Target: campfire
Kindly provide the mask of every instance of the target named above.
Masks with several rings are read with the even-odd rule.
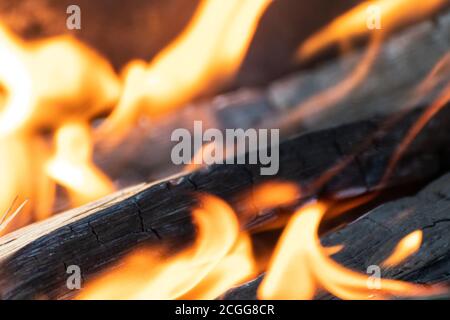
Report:
[[[449,296],[450,237],[448,231],[450,200],[450,9],[448,0],[409,0],[337,1],[252,0],[138,1],[132,6],[108,5],[107,1],[38,1],[0,3],[0,164],[2,187],[0,193],[0,298],[7,299],[259,299],[263,300],[436,298]]]

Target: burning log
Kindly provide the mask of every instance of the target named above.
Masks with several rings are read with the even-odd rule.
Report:
[[[161,178],[177,169],[169,165],[168,156],[173,145],[170,141],[170,136],[174,128],[190,128],[194,120],[202,120],[205,126],[224,129],[265,127],[267,119],[274,119],[271,125],[278,128],[281,117],[310,98],[318,95],[327,88],[342,81],[357,66],[364,54],[364,48],[338,59],[334,59],[315,68],[303,70],[291,76],[275,81],[265,88],[247,88],[221,95],[213,99],[208,99],[188,105],[175,114],[169,114],[158,122],[136,129],[116,151],[103,150],[101,145],[97,146],[96,161],[112,178],[120,180],[120,176],[126,176],[129,181],[124,181],[122,185],[140,181],[137,177]],[[375,115],[385,115],[412,107],[409,103],[415,88],[450,49],[448,41],[450,26],[450,13],[447,11],[432,20],[424,21],[399,32],[389,38],[382,44],[375,62],[368,74],[354,90],[344,98],[317,115],[303,120],[291,131],[302,132],[320,129],[369,118]],[[426,92],[422,92],[414,105],[431,103],[441,86],[437,85]],[[439,73],[439,82],[444,83],[449,80],[449,73],[444,71]],[[400,70],[393,74],[391,70]],[[128,141],[137,141],[134,145]]]
[[[449,243],[450,239],[447,235],[448,225],[450,221],[448,213],[450,206],[450,173],[433,182],[414,197],[404,198],[379,206],[366,214],[356,221],[341,229],[323,236],[321,240],[324,246],[343,245],[344,249],[333,256],[334,260],[348,268],[359,271],[370,276],[374,268],[380,268],[382,278],[398,279],[412,282],[426,284],[448,282],[449,278],[448,269],[450,265],[450,256]],[[402,263],[396,266],[389,267],[382,263],[394,249],[399,240],[414,230],[422,230],[424,235],[421,249]],[[256,291],[264,277],[256,279],[230,291],[224,295],[224,299],[256,299]],[[317,298],[322,299],[331,297],[320,293]]]
[[[402,118],[394,127],[387,131],[385,119],[380,118],[356,123],[292,138],[280,144],[280,170],[276,176],[259,176],[260,165],[216,165],[184,175],[179,175],[169,179],[128,189],[81,208],[63,213],[52,218],[26,227],[4,237],[0,241],[0,294],[3,299],[34,298],[58,298],[69,297],[76,293],[66,288],[67,266],[78,265],[84,278],[88,278],[109,264],[116,261],[139,244],[166,244],[175,249],[191,240],[195,232],[191,220],[190,211],[197,201],[192,195],[201,191],[219,196],[238,208],[238,212],[245,212],[245,205],[240,199],[243,191],[251,190],[252,186],[272,179],[293,181],[299,183],[304,191],[299,202],[305,201],[313,197],[326,194],[340,198],[366,194],[381,187],[409,184],[413,182],[431,179],[445,170],[448,160],[450,136],[448,132],[450,121],[450,111],[447,107],[421,133],[408,150],[392,176],[380,185],[388,161],[401,138],[423,110],[416,110]],[[332,178],[317,188],[306,187],[319,179],[334,166],[343,162],[347,165]],[[248,226],[263,225],[271,215],[258,214],[252,217],[240,216],[241,221]]]

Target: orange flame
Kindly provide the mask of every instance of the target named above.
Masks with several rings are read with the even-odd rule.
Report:
[[[397,245],[393,252],[382,264],[383,266],[388,267],[392,267],[398,265],[410,256],[419,250],[422,242],[423,232],[420,230],[416,230],[403,238]]]
[[[0,210],[5,210],[14,197],[30,198],[30,205],[12,226],[17,227],[48,216],[52,212],[56,183],[68,189],[74,206],[89,201],[112,191],[113,185],[92,163],[92,144],[89,126],[93,119],[110,111],[115,103],[120,102],[102,127],[112,129],[113,133],[105,138],[118,141],[124,128],[142,111],[152,116],[174,108],[202,93],[218,87],[230,79],[237,71],[247,51],[259,19],[271,1],[267,0],[206,0],[201,3],[197,12],[184,32],[149,64],[138,61],[132,61],[124,71],[124,89],[109,62],[70,36],[61,36],[38,41],[22,41],[0,24],[0,123],[0,170],[5,173],[4,182],[5,187],[0,192]],[[44,132],[56,135],[52,147]]]
[[[286,182],[274,181],[264,183],[254,188],[250,197],[250,200],[257,210],[260,211],[282,206],[292,205],[297,200],[301,197],[301,191],[299,187],[294,184]]]
[[[441,92],[437,99],[428,107],[414,124],[400,143],[390,160],[388,166],[384,175],[381,181],[381,185],[391,176],[396,166],[408,148],[433,117],[437,115],[444,107],[446,107],[450,100],[450,82]]]
[[[246,234],[240,234],[238,221],[234,212],[224,201],[212,196],[202,196],[202,207],[195,209],[192,216],[198,227],[198,234],[194,246],[168,259],[156,258],[154,254],[142,253],[133,254],[118,271],[107,274],[88,285],[78,298],[83,299],[196,299],[213,299],[232,286],[245,280],[254,274],[254,268],[250,240]],[[234,269],[233,274],[229,272],[231,265]]]
[[[362,3],[338,18],[323,29],[306,40],[297,51],[296,60],[305,61],[316,55],[324,49],[335,44],[339,44],[343,47],[351,42],[351,39],[364,35],[371,35],[371,40],[364,56],[357,64],[350,74],[337,84],[313,96],[302,102],[291,112],[281,120],[281,127],[288,128],[299,121],[313,117],[348,96],[367,76],[370,70],[376,61],[384,36],[395,29],[412,21],[420,19],[433,13],[438,9],[447,4],[448,0],[432,0],[428,1],[416,0],[375,0]],[[369,28],[368,23],[371,17],[370,9],[375,8],[380,15],[381,30]]]
[[[142,112],[149,116],[156,116],[180,106],[202,93],[215,88],[227,81],[236,73],[245,56],[259,19],[272,0],[203,0],[190,23],[183,33],[148,65],[141,61],[130,62],[124,73],[125,85],[119,104],[112,114],[105,122],[100,131],[100,136],[108,137],[107,133],[114,132],[113,139],[118,139],[118,134],[125,132]]]
[[[111,66],[100,56],[71,37],[63,36],[35,42],[24,43],[9,33],[0,24],[0,82],[6,90],[6,105],[1,108],[0,119],[0,135],[3,136],[9,133],[21,131],[31,132],[44,128],[56,126],[69,117],[75,117],[86,120],[109,110],[118,97],[120,88],[119,82]]]
[[[262,299],[312,299],[319,288],[323,288],[337,297],[344,299],[384,299],[394,296],[414,296],[437,293],[440,289],[434,288],[429,288],[394,280],[380,279],[380,288],[374,288],[369,285],[370,281],[369,277],[346,268],[333,261],[329,256],[330,250],[322,247],[318,235],[319,225],[328,207],[321,203],[312,203],[298,210],[292,218],[282,235],[278,244],[266,275],[258,291],[258,297]],[[331,252],[337,251],[335,247]]]
[[[55,182],[45,173],[45,166],[51,156],[46,136],[42,132],[55,130],[67,121],[77,121],[87,126],[93,117],[109,110],[118,97],[120,88],[120,83],[111,66],[100,56],[71,37],[65,36],[30,42],[23,42],[10,33],[0,23],[0,170],[3,175],[3,187],[0,192],[0,210],[4,211],[13,198],[17,197],[21,199],[29,198],[31,205],[24,209],[23,213],[9,225],[8,229],[13,229],[39,219],[48,217],[52,212],[55,189]]]
[[[113,192],[114,188],[112,184],[109,180],[91,161],[93,147],[90,135],[90,128],[86,123],[80,122],[73,122],[65,125],[58,129],[55,135],[55,140],[56,150],[55,155],[47,162],[46,171],[48,176],[69,190],[74,205],[80,205],[107,195]]]
[[[307,60],[331,45],[345,42],[351,39],[365,35],[378,30],[369,28],[368,23],[372,20],[372,15],[379,13],[380,25],[382,33],[390,32],[397,28],[430,15],[443,6],[448,3],[448,0],[375,0],[371,1],[366,1],[358,5],[350,11],[334,20],[333,22],[311,37],[301,45],[297,52],[297,59],[302,60]],[[372,14],[371,9],[375,10]]]

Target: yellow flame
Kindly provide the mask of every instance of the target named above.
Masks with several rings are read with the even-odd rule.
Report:
[[[40,41],[24,43],[7,32],[0,24],[0,82],[6,90],[6,105],[1,109],[0,118],[0,135],[26,130],[30,131],[48,127],[59,126],[62,120],[68,117],[78,117],[87,121],[94,116],[109,110],[118,97],[120,88],[120,83],[112,68],[105,60],[73,38],[66,36],[58,37]]]
[[[69,190],[74,205],[80,205],[107,195],[114,191],[114,187],[107,177],[92,163],[92,153],[93,147],[90,134],[90,126],[83,122],[72,122],[64,125],[58,129],[55,135],[55,139],[56,151],[53,157],[47,162],[46,171],[48,176]]]
[[[410,256],[419,250],[422,242],[423,234],[422,230],[416,230],[403,238],[397,245],[392,253],[382,264],[383,266],[388,267],[392,267],[398,265]]]
[[[318,237],[318,227],[327,209],[323,203],[312,203],[298,210],[289,222],[278,243],[267,273],[258,291],[258,297],[262,299],[312,299],[320,287],[342,299],[384,299],[394,296],[413,296],[437,293],[438,288],[428,288],[400,281],[384,279],[380,279],[380,288],[374,288],[369,285],[369,277],[341,266],[330,258],[328,254],[337,250],[336,248],[330,249],[323,248]]]
[[[255,30],[259,19],[272,0],[203,0],[190,23],[183,33],[170,45],[156,56],[148,65],[141,61],[134,61],[129,64],[124,73],[125,86],[119,104],[99,132],[100,136],[108,137],[108,133],[114,132],[113,139],[118,139],[118,133],[127,131],[141,113],[151,116],[156,116],[180,106],[194,98],[201,93],[214,89],[230,79],[237,71],[246,53]]]
[[[16,37],[0,24],[0,167],[3,187],[0,192],[0,210],[4,210],[16,195],[21,199],[30,198],[30,205],[8,226],[9,230],[49,216],[52,212],[55,189],[55,183],[46,173],[45,166],[51,156],[48,143],[43,131],[53,131],[67,121],[78,121],[86,126],[92,118],[109,110],[118,98],[121,85],[112,68],[106,60],[73,38],[64,36],[29,42],[24,42]]]
[[[254,274],[254,269],[250,239],[244,234],[240,234],[238,221],[232,209],[224,201],[212,196],[202,196],[202,206],[194,210],[193,215],[194,220],[198,227],[198,232],[196,240],[193,246],[168,259],[155,258],[154,254],[146,254],[138,253],[131,256],[119,270],[110,272],[89,284],[78,298],[85,299],[213,299],[232,286],[247,279]],[[234,272],[230,273],[230,266],[233,266]]]
[[[45,173],[43,169],[45,161],[49,154],[47,147],[40,137],[31,137],[25,134],[17,134],[19,133],[5,136],[0,136],[0,171],[2,174],[2,183],[3,187],[0,190],[0,209],[2,213],[8,208],[12,200],[17,197],[21,203],[26,199],[30,199],[30,205],[23,209],[22,213],[7,226],[5,233],[27,224],[35,220],[46,217],[50,214],[54,198],[54,184]]]

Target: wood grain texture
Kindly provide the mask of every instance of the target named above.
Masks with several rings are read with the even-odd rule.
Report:
[[[277,179],[293,181],[305,186],[314,181],[326,170],[349,156],[351,160],[348,166],[321,189],[305,192],[299,202],[321,194],[338,194],[342,197],[365,193],[377,188],[387,162],[399,140],[423,111],[416,110],[403,118],[393,129],[386,131],[380,130],[384,123],[384,119],[378,118],[291,138],[280,145],[280,170],[276,176],[259,176],[260,165],[216,165],[184,175],[180,175],[150,184],[144,184],[121,192],[87,206],[58,215],[50,219],[19,230],[0,239],[0,297],[4,299],[63,298],[74,294],[66,288],[66,266],[74,264],[80,266],[85,280],[117,260],[139,244],[164,244],[176,248],[192,239],[195,233],[190,216],[191,209],[196,203],[195,193],[205,192],[217,195],[228,201],[240,212],[242,205],[239,200],[243,191],[248,191],[255,185],[268,180]],[[444,155],[449,146],[450,111],[447,107],[426,128],[411,147],[387,185],[404,185],[418,180],[429,179],[446,169],[448,160]],[[365,150],[356,155],[354,151],[371,136],[370,142]],[[251,224],[251,219],[242,222]]]

